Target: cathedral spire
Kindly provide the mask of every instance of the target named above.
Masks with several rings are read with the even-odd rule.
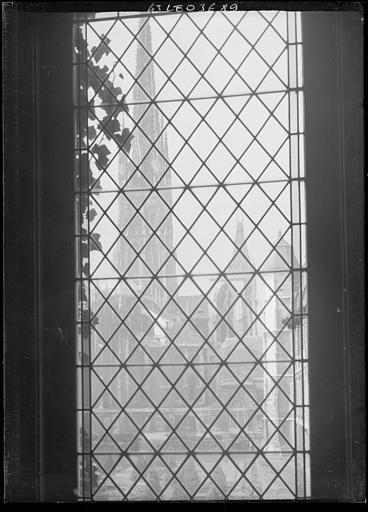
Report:
[[[251,261],[246,243],[244,243],[245,239],[244,225],[242,220],[237,219],[235,238],[235,243],[234,254],[237,253],[230,265],[229,272],[234,273],[238,273],[251,272],[253,269],[250,262]],[[237,251],[241,246],[241,250],[239,252]]]
[[[236,234],[235,238],[235,242],[238,247],[244,242],[244,226],[242,221],[238,219],[237,218]]]
[[[154,77],[153,62],[150,60],[152,56],[152,38],[150,22],[149,18],[141,18],[139,21],[139,29],[137,37],[136,66],[135,77],[139,76],[138,80],[139,84],[134,87],[133,94],[133,102],[148,101],[148,96],[152,98],[155,94],[155,82]]]
[[[130,276],[148,276],[154,273],[164,265],[162,273],[170,276],[175,275],[175,259],[167,257],[167,249],[173,248],[173,229],[171,216],[168,218],[154,238],[150,227],[158,226],[167,213],[167,207],[161,198],[165,198],[166,204],[172,204],[171,180],[168,161],[168,146],[166,134],[162,135],[163,121],[159,108],[152,101],[156,94],[154,63],[152,56],[152,38],[150,18],[140,18],[135,44],[136,48],[135,81],[132,93],[133,110],[131,115],[136,125],[132,132],[134,137],[129,157],[121,151],[120,170],[120,182],[123,186],[129,178],[129,190],[135,189],[134,194],[129,196],[129,203],[125,194],[120,194],[119,207],[119,224],[122,228],[123,236],[116,248],[116,267],[123,273],[128,267]],[[158,305],[162,305],[166,297],[161,283],[156,282],[151,285],[151,295]],[[161,187],[167,187],[160,193],[148,193],[149,187],[159,182]],[[139,215],[131,215],[131,200],[135,201],[137,206],[140,205]],[[176,280],[172,278],[165,284],[170,292],[176,290]],[[135,281],[137,286],[142,288],[146,284],[137,277]],[[139,257],[131,247],[140,248]]]
[[[152,42],[151,23],[149,18],[141,18],[139,21],[136,46],[136,65],[135,74],[136,82],[133,88],[133,119],[140,124],[132,145],[132,152],[133,160],[138,162],[143,160],[152,147],[151,142],[155,141],[160,132],[160,117],[157,108],[153,105],[148,105],[156,95],[156,91],[154,69],[154,61],[151,60],[152,54]],[[141,171],[149,176],[153,172],[142,168]],[[149,166],[146,160],[143,167]],[[153,149],[152,156],[155,152]]]

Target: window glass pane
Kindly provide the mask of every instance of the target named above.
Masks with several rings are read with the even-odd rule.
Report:
[[[131,13],[98,13],[75,18],[75,168],[77,339],[79,496],[82,501],[280,499],[309,497],[309,416],[307,342],[307,269],[305,239],[306,221],[305,210],[302,69],[300,14],[275,11],[223,12],[216,11],[163,15]]]

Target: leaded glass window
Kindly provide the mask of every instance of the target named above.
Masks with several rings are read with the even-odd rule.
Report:
[[[302,42],[300,13],[275,11],[180,13],[103,13],[75,17],[75,135],[76,289],[78,309],[76,362],[78,382],[78,450],[79,498],[84,501],[283,499],[307,498],[310,494],[308,397],[306,224],[304,170]]]

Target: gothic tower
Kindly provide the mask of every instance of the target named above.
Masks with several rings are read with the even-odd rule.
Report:
[[[121,273],[127,272],[126,276],[148,277],[158,272],[158,275],[175,275],[175,265],[170,253],[173,247],[173,231],[171,213],[164,219],[172,203],[170,174],[167,138],[163,126],[162,116],[154,101],[156,92],[153,60],[151,62],[152,48],[152,36],[149,18],[140,18],[136,57],[135,84],[133,88],[130,115],[136,125],[132,128],[133,138],[130,154],[126,154],[122,150],[119,165],[119,182],[123,190],[119,198],[119,215],[118,222],[122,235],[115,251],[115,264]],[[162,287],[154,281],[148,292],[160,308],[166,300]],[[175,287],[175,278],[167,279],[162,278],[161,283],[171,292]],[[135,285],[141,288],[147,286],[147,279],[134,279]],[[159,182],[160,191],[151,192],[150,188]],[[135,211],[142,205],[138,213]]]
[[[217,308],[221,314],[225,314],[226,322],[222,321],[217,330],[217,341],[219,345],[229,338],[241,336],[250,336],[256,334],[255,315],[257,311],[256,290],[256,285],[253,272],[254,270],[245,240],[244,223],[238,220],[236,225],[235,240],[235,244],[232,261],[227,270],[227,280],[221,280],[215,291],[215,300]],[[242,297],[237,299],[237,293]]]
[[[267,414],[275,423],[281,423],[288,414],[290,409],[290,402],[287,398],[295,393],[294,389],[298,381],[297,371],[294,375],[292,367],[287,369],[286,359],[292,354],[295,358],[298,347],[297,334],[292,332],[293,319],[290,319],[290,314],[295,311],[292,303],[295,291],[300,288],[299,262],[295,256],[293,248],[283,237],[280,231],[274,243],[275,248],[271,253],[264,267],[263,279],[269,285],[264,287],[265,315],[263,320],[269,331],[264,331],[264,350],[266,354],[265,358],[269,375],[265,375],[264,384],[265,396],[270,393],[264,407]],[[280,450],[280,442],[285,448],[285,439],[291,439],[293,435],[293,426],[291,422],[285,421],[280,430],[284,437],[277,433],[272,438],[272,449]],[[282,375],[282,388],[285,393],[270,392],[274,387],[276,381],[269,376]],[[273,431],[273,425],[267,420],[265,426],[269,433]]]
[[[254,276],[254,270],[245,239],[244,225],[242,221],[237,220],[235,239],[235,246],[242,249],[238,253],[234,248],[234,253],[235,257],[232,261],[228,270],[229,274],[229,279],[233,281],[235,286],[240,286],[242,291],[241,295],[243,299],[241,302],[241,312],[240,316],[242,320],[242,327],[243,331],[248,336],[255,334],[256,327],[254,322],[255,316],[253,312],[256,312],[256,282]]]

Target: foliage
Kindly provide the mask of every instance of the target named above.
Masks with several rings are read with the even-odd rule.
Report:
[[[79,156],[79,169],[78,176],[80,189],[83,193],[79,195],[79,201],[81,229],[80,254],[82,265],[81,271],[83,277],[89,277],[89,254],[93,251],[103,252],[99,233],[89,233],[87,227],[97,215],[96,211],[88,194],[88,190],[93,188],[95,195],[101,190],[100,179],[92,174],[90,163],[90,155],[92,155],[98,171],[102,172],[108,167],[111,151],[103,141],[114,141],[121,151],[129,152],[131,148],[132,135],[129,129],[121,125],[121,114],[130,112],[120,87],[115,86],[108,66],[100,64],[103,57],[109,53],[109,38],[102,35],[99,44],[95,47],[89,49],[82,27],[78,28],[76,49],[80,64],[79,81],[78,85],[80,98],[86,103],[88,115],[80,115],[80,123],[78,136],[81,149]],[[94,316],[92,324],[98,323],[98,319],[89,309],[87,295],[86,282],[82,281],[78,299],[80,310],[81,320],[86,322],[80,330],[83,338],[88,339],[89,331],[89,319]],[[92,105],[97,103],[101,106],[100,111],[104,113],[102,118],[97,118]],[[80,112],[82,113],[84,106],[80,105]],[[91,125],[91,121],[95,122],[95,126]]]

